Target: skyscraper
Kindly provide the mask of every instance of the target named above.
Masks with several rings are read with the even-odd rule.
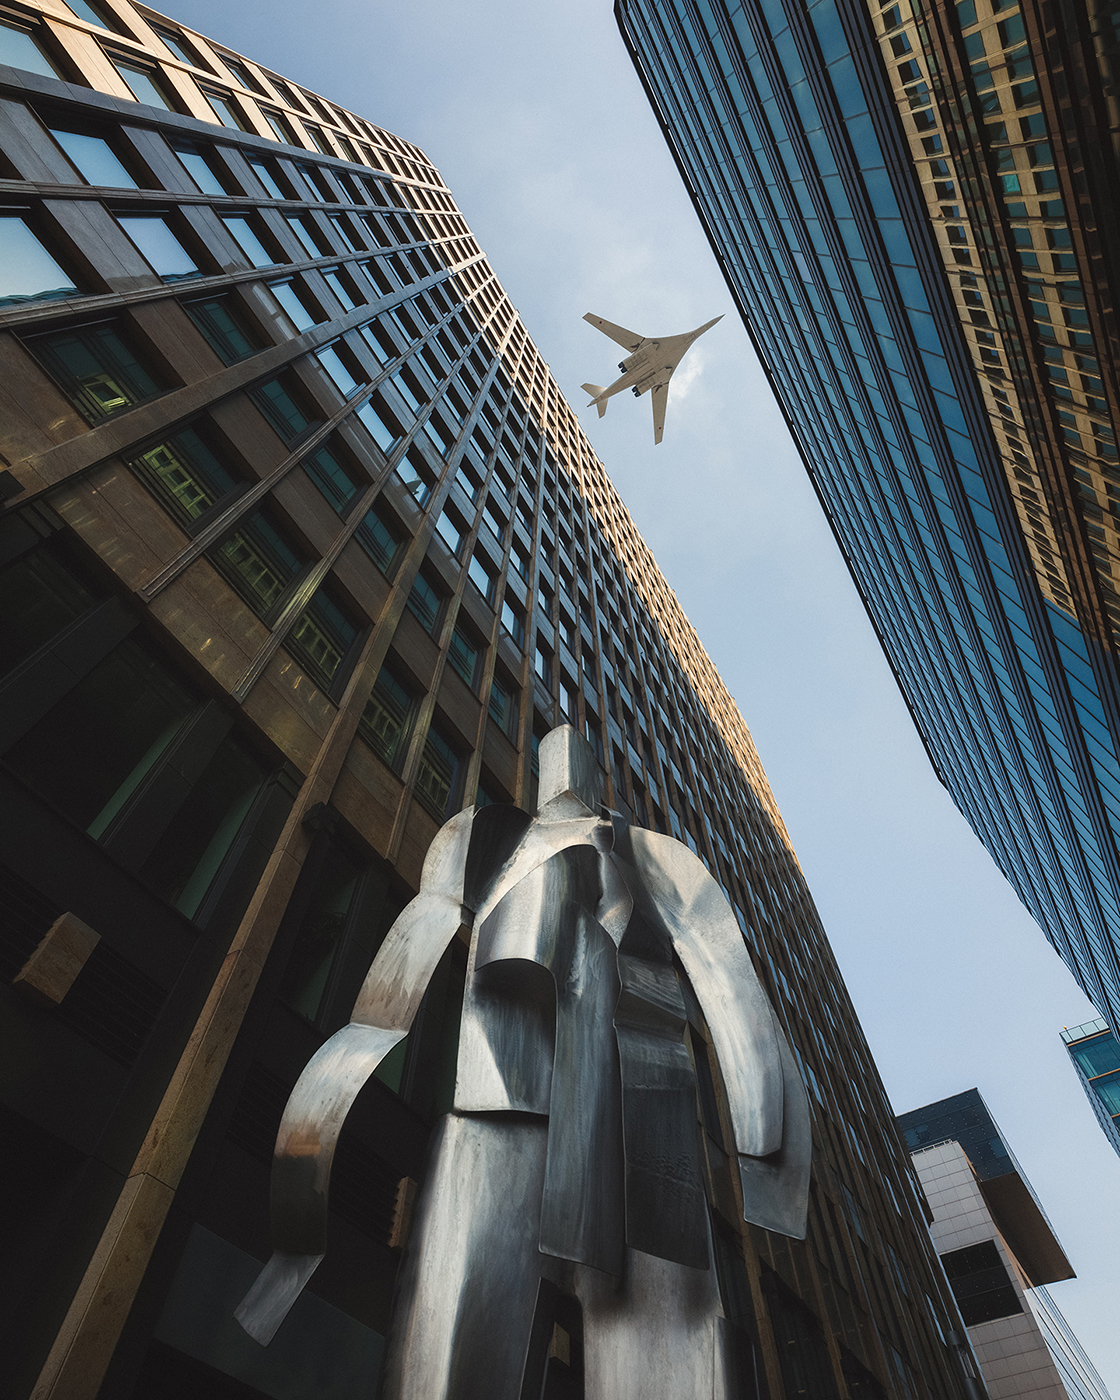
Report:
[[[744,1229],[727,1160],[722,1091],[697,1008],[689,1029],[721,1287],[752,1395],[920,1399],[965,1394],[952,1298],[930,1249],[915,1178],[746,726],[434,166],[418,148],[231,51],[125,0],[50,0],[0,17],[0,338],[5,510],[0,528],[3,964],[0,1089],[9,1171],[2,1208],[11,1245],[0,1310],[5,1393],[18,1397],[367,1396],[374,1392],[393,1285],[429,1135],[453,1084],[466,951],[452,944],[408,1038],[355,1105],[334,1162],[329,1256],[268,1350],[238,1331],[231,1313],[268,1252],[268,1171],[280,1112],[302,1066],[345,1019],[379,939],[417,888],[422,857],[441,822],[468,803],[536,803],[536,744],[559,721],[579,725],[602,762],[610,803],[633,821],[680,836],[722,882],[812,1095],[815,1170],[806,1244]],[[552,1358],[557,1393],[580,1394],[578,1308]]]
[[[619,26],[939,777],[1089,996],[1115,1024],[1120,1005],[1120,768],[1113,496],[1119,493],[1111,297],[1117,241],[1110,68],[1117,40],[1102,10],[985,0],[931,6],[831,0],[800,6],[778,0],[617,0]]]
[[[1106,1022],[1099,1019],[1076,1027],[1063,1029],[1061,1034],[1076,1073],[1105,1134],[1116,1151],[1120,1154],[1120,1047]]]
[[[1017,1400],[1022,1397],[1051,1400],[1109,1400],[1103,1383],[1046,1286],[1075,1276],[1042,1207],[977,1090],[973,1089],[899,1116],[899,1120],[933,1214],[932,1237],[956,1297],[991,1400]]]

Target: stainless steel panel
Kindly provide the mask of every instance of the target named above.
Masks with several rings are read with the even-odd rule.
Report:
[[[785,1095],[783,1140],[779,1151],[766,1157],[739,1156],[739,1162],[746,1220],[763,1228],[798,1239],[804,1239],[807,1231],[807,1210],[812,1151],[812,1134],[809,1104],[796,1061],[783,1032],[779,1028],[777,1033],[784,1072]]]
[[[720,887],[695,855],[680,843],[659,834],[633,828],[630,845],[637,874],[672,934],[673,944],[707,1019],[727,1092],[737,1151],[759,1157],[777,1151],[782,1144],[783,1074],[775,1019],[766,993],[755,972],[738,924]],[[795,1084],[804,1093],[798,1073]]]

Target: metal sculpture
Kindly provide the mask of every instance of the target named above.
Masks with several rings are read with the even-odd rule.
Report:
[[[420,891],[386,935],[355,1005],[353,1020],[314,1055],[292,1093],[278,1134],[271,1182],[275,1252],[236,1315],[250,1335],[267,1344],[325,1252],[329,1168],[344,1118],[361,1087],[387,1053],[406,1035],[440,957],[465,922],[471,932],[453,1111],[439,1123],[399,1282],[382,1393],[386,1400],[515,1400],[541,1395],[558,1298],[566,1294],[582,1307],[586,1400],[727,1395],[733,1363],[716,1280],[699,1150],[695,1073],[688,1049],[682,979],[686,977],[707,1021],[727,1096],[748,1222],[804,1239],[811,1146],[808,1105],[798,1069],[757,976],[727,899],[701,862],[686,847],[600,808],[600,772],[587,742],[567,726],[553,730],[540,745],[540,816],[496,804],[458,814],[439,831],[424,862]]]

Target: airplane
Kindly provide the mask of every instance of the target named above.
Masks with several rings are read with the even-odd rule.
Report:
[[[609,398],[629,387],[637,398],[651,389],[655,445],[662,442],[669,380],[692,344],[723,317],[717,317],[692,332],[658,339],[645,338],[610,322],[592,313],[587,313],[583,318],[632,353],[618,366],[623,375],[608,387],[590,384],[580,386],[592,396],[589,406],[596,405],[600,419],[605,415]]]

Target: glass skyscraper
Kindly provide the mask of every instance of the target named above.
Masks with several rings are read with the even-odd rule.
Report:
[[[634,822],[685,840],[723,885],[809,1087],[815,1154],[806,1242],[746,1228],[729,1159],[724,1097],[697,1007],[687,1033],[701,1088],[696,1108],[720,1286],[750,1400],[963,1400],[968,1393],[952,1295],[932,1253],[916,1178],[745,724],[434,164],[411,143],[130,0],[49,0],[0,14],[0,490],[0,1120],[6,1145],[0,1319],[0,1389],[15,1400],[370,1399],[430,1132],[452,1100],[467,947],[451,943],[406,1042],[383,1064],[350,1113],[332,1169],[329,1254],[269,1348],[251,1342],[231,1314],[269,1252],[268,1180],[280,1113],[303,1065],[347,1019],[374,951],[418,886],[424,854],[443,821],[469,804],[536,805],[538,740],[559,722],[577,725],[599,757],[609,804]],[[549,1395],[580,1396],[578,1311],[549,1365]]]
[[[1063,1029],[1061,1035],[1074,1068],[1103,1131],[1115,1150],[1120,1154],[1120,1045],[1106,1022],[1099,1019],[1076,1027]]]
[[[1110,77],[1117,39],[1106,16],[1012,0],[962,0],[958,3],[748,0],[617,0],[620,29],[939,777],[1093,1002],[1116,1024],[1120,1009],[1120,713],[1112,568],[1120,566],[1111,497],[1119,496],[1111,293],[1116,206]]]

